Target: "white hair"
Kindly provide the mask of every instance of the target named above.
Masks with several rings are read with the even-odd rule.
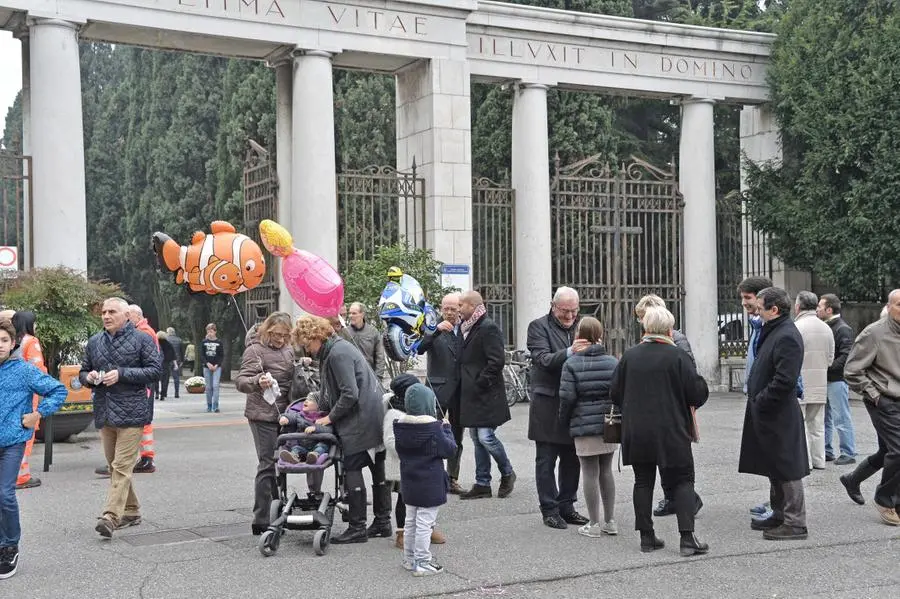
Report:
[[[166,330],[167,334],[170,335],[175,335],[175,329],[172,327],[168,327]]]
[[[134,315],[138,318],[143,318],[143,313],[142,309],[139,305],[135,304],[127,305],[127,311]]]
[[[675,323],[675,319],[672,313],[666,308],[657,306],[649,306],[646,310],[641,322],[645,332],[649,334],[668,335],[674,327]]]
[[[578,292],[574,289],[570,287],[564,286],[560,286],[556,291],[553,296],[552,300],[554,304],[567,299],[574,299],[575,301],[579,301],[579,297]]]
[[[109,302],[115,303],[119,305],[123,312],[129,311],[130,307],[127,301],[121,298],[117,297],[111,297],[106,299],[103,303],[111,303]]]

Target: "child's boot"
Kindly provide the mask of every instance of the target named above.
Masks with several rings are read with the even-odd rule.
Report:
[[[396,531],[395,544],[395,548],[403,550],[404,548],[404,531],[405,530],[401,529]]]

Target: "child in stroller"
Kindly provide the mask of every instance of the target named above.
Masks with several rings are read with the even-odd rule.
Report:
[[[279,422],[285,433],[303,432],[308,433],[324,433],[333,434],[332,426],[315,425],[316,420],[327,415],[327,412],[319,411],[318,398],[318,392],[311,392],[303,402],[295,402],[291,404],[280,418]],[[321,441],[307,440],[288,440],[278,454],[282,462],[290,464],[298,464],[302,462],[309,464],[323,465],[329,456],[329,446]]]

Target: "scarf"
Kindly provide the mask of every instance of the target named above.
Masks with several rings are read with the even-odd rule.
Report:
[[[469,332],[476,322],[486,314],[486,309],[483,304],[476,307],[471,317],[461,323],[460,328],[464,339],[466,338]]]
[[[651,334],[644,334],[641,339],[641,343],[662,343],[672,345],[676,345],[673,339],[667,335]]]

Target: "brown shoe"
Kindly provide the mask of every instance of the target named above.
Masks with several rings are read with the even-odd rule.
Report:
[[[111,538],[114,530],[116,529],[116,523],[110,517],[104,516],[99,518],[94,530],[99,533],[104,538]]]
[[[445,535],[436,529],[433,529],[431,535],[431,544],[446,544],[446,539]]]
[[[893,526],[900,526],[900,518],[894,508],[888,508],[875,503],[875,507],[879,513],[881,519],[885,524]]]
[[[395,542],[395,548],[403,550],[404,548],[404,531],[405,530],[401,529],[396,531]]]
[[[458,495],[463,492],[463,488],[461,487],[456,479],[451,478],[448,493]]]
[[[116,531],[128,527],[140,525],[142,521],[141,516],[139,515],[132,516],[128,515],[124,515],[119,521],[116,527]]]

